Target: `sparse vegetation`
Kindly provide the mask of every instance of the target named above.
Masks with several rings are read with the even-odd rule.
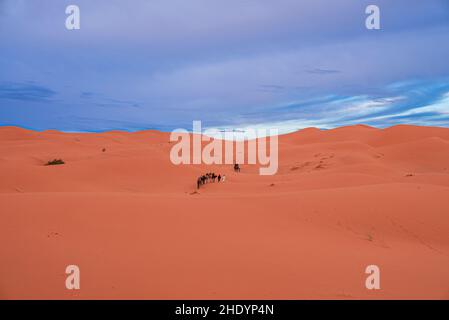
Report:
[[[51,165],[61,165],[66,163],[61,159],[53,159],[55,160],[48,161],[46,165],[48,166]]]

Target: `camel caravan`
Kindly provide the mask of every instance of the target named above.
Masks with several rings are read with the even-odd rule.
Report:
[[[217,176],[216,174],[212,172],[202,175],[197,178],[197,189],[200,189],[200,187],[208,183],[215,183],[216,180],[219,184],[221,182],[225,182],[227,176],[219,174]],[[234,171],[236,172],[240,172],[240,168],[239,164],[234,164]]]
[[[203,185],[207,184],[208,183],[215,183],[216,179],[218,183],[219,182],[224,182],[225,178],[225,175],[221,176],[220,174],[218,175],[217,175],[214,173],[207,173],[197,178],[197,189],[198,189]]]

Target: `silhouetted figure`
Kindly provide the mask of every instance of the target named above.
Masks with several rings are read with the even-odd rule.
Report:
[[[217,180],[217,182],[224,182],[225,178],[225,175],[222,176],[221,174],[217,175],[213,172],[212,172],[199,176],[197,179],[197,189],[200,189],[201,185],[203,185],[210,182],[214,182],[215,183],[216,178]]]

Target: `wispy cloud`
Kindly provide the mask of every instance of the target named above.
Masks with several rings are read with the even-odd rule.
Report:
[[[342,72],[340,70],[324,69],[318,68],[314,68],[316,69],[312,69],[306,70],[307,73],[312,74],[320,75],[324,75],[337,74]]]
[[[31,83],[2,82],[4,83],[0,83],[0,100],[16,100],[28,102],[32,101],[35,102],[47,102],[56,95],[56,92],[49,88],[39,85]]]
[[[354,96],[343,96],[331,95],[300,101],[284,106],[279,106],[278,109],[286,112],[276,112],[275,109],[270,109],[267,114],[247,113],[235,123],[230,123],[226,126],[220,127],[229,130],[235,129],[244,130],[251,128],[259,128],[263,129],[276,128],[282,133],[287,133],[311,126],[326,129],[346,125],[359,124],[359,123],[381,127],[389,126],[398,123],[405,123],[421,125],[433,125],[440,126],[449,124],[449,79],[441,79],[434,82],[425,82],[417,80],[390,84],[385,89],[390,94],[395,93],[400,95],[383,97],[366,95]]]
[[[112,107],[121,108],[130,107],[137,108],[141,107],[141,103],[136,101],[130,100],[124,100],[107,97],[102,94],[97,93],[88,91],[82,91],[79,97],[83,100],[90,100],[90,102],[100,107]]]

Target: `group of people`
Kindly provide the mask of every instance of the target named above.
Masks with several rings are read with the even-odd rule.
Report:
[[[226,178],[225,174],[224,176],[219,175],[221,174],[217,175],[214,173],[207,173],[197,178],[197,188],[199,189],[201,185],[203,185],[210,182],[215,182],[216,179],[219,182],[224,182]]]

